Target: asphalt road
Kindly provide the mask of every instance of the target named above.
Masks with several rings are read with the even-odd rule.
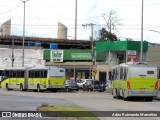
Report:
[[[153,100],[153,102],[135,101],[126,101],[114,99],[112,97],[109,93],[97,92],[70,92],[72,93],[66,92],[59,92],[55,93],[49,92],[39,92],[41,93],[35,92],[30,92],[12,91],[0,90],[0,111],[35,111],[37,107],[43,104],[56,105],[57,105],[80,106],[85,108],[86,109],[92,111],[160,111],[160,101],[156,100]],[[102,117],[99,119],[110,120],[128,120],[128,118],[118,117]],[[139,120],[143,119],[147,120],[154,119],[152,120],[157,120],[160,118],[152,117],[143,117]],[[57,118],[35,118],[34,120],[53,119],[57,120]],[[133,118],[129,117],[130,120],[135,119],[135,117]],[[25,120],[30,120],[30,118],[25,118]],[[10,119],[14,119],[16,118],[12,118]],[[140,118],[136,118],[136,120],[138,119]]]

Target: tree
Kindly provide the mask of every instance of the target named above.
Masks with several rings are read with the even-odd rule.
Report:
[[[98,40],[101,41],[117,41],[118,40],[116,35],[107,31],[105,28],[101,28],[103,29],[99,30],[99,36]]]
[[[116,41],[118,40],[116,35],[114,33],[117,28],[118,25],[121,25],[120,21],[119,23],[120,19],[119,20],[116,14],[116,11],[112,9],[113,10],[110,10],[108,14],[105,14],[105,13],[100,16],[105,20],[105,24],[104,27],[100,30],[99,31],[99,38],[97,39],[102,40],[112,41]]]

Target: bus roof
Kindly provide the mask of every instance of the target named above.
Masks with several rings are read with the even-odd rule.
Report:
[[[148,65],[147,63],[133,62],[129,62],[127,63],[123,63],[112,67],[112,69],[122,66],[120,67],[152,67],[157,68],[157,66]]]
[[[6,70],[25,70],[27,68],[25,67],[4,67],[1,69]]]

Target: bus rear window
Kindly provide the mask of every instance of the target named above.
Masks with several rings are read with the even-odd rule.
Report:
[[[147,71],[147,74],[154,74],[154,71]]]

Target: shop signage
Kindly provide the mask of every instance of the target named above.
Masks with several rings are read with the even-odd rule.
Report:
[[[127,56],[128,60],[127,59],[128,62],[132,61],[136,62],[137,60],[136,51],[132,50],[128,50],[127,52]]]
[[[50,58],[52,62],[63,62],[63,50],[51,50],[51,53]]]
[[[91,60],[92,58],[91,53],[71,53],[71,59],[74,60]]]

